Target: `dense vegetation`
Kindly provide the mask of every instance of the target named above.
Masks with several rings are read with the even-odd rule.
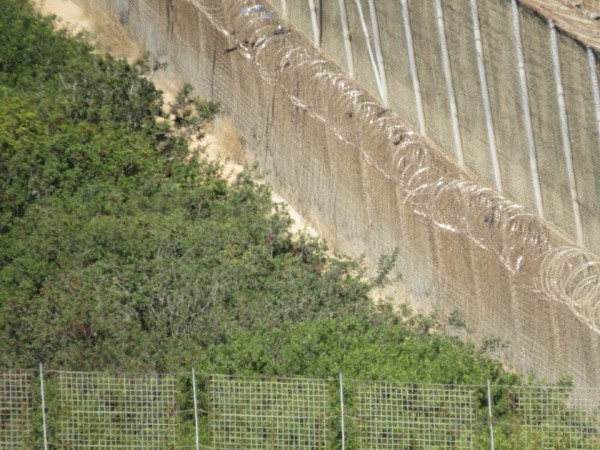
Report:
[[[0,365],[28,367],[41,362],[52,368],[174,371],[193,366],[204,371],[329,376],[342,370],[350,376],[431,381],[479,383],[486,379],[513,380],[499,366],[473,349],[433,332],[435,320],[399,317],[373,307],[367,294],[378,280],[366,280],[359,264],[344,257],[327,257],[323,244],[306,236],[294,237],[288,232],[289,217],[271,202],[269,189],[245,172],[231,186],[222,178],[221,167],[202,158],[189,162],[185,137],[217,111],[216,105],[190,100],[187,88],[166,113],[160,93],[148,79],[152,69],[145,60],[134,65],[95,53],[83,39],[71,40],[62,32],[54,33],[52,20],[37,18],[29,6],[17,0],[3,0],[0,34],[10,38],[0,41],[0,197],[0,230],[3,244],[0,256]]]
[[[243,172],[231,185],[224,180],[221,166],[202,157],[190,158],[186,141],[190,133],[202,134],[202,125],[219,111],[217,105],[191,99],[186,88],[172,105],[163,105],[162,95],[149,80],[154,68],[145,59],[134,64],[95,53],[82,35],[75,40],[53,30],[53,20],[40,18],[24,0],[0,0],[0,339],[0,367],[32,367],[41,362],[48,368],[60,369],[176,372],[193,368],[203,373],[266,374],[330,377],[342,372],[348,377],[419,382],[483,384],[489,379],[495,384],[517,383],[521,377],[504,371],[499,362],[486,358],[483,351],[442,335],[437,319],[406,314],[392,314],[388,308],[374,306],[368,295],[385,277],[385,270],[375,279],[367,279],[359,263],[340,256],[328,256],[323,242],[304,236],[291,236],[286,212],[272,203],[269,187],[255,181],[252,171]],[[496,400],[499,415],[506,414],[507,397],[500,389]]]

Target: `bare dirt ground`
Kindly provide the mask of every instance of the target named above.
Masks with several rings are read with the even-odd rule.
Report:
[[[106,52],[118,58],[125,58],[132,62],[144,55],[144,46],[134,41],[117,22],[106,16],[99,14],[90,15],[71,0],[33,0],[39,10],[46,15],[55,15],[58,20],[58,26],[67,29],[73,34],[80,32],[88,32],[95,46],[102,52]],[[207,158],[218,159],[224,164],[226,177],[231,180],[244,169],[242,165],[233,161],[244,161],[244,146],[232,120],[227,115],[223,114],[207,126],[207,132],[205,138],[200,142],[191,142],[192,151],[196,151],[201,146],[205,147]],[[184,83],[171,73],[164,71],[158,71],[153,75],[152,79],[155,84],[164,94],[165,104],[173,101],[177,92],[181,89]],[[287,203],[284,198],[273,192],[273,200],[277,203],[284,204],[293,221],[292,232],[305,232],[313,236],[318,236],[316,230],[307,223],[300,214]]]

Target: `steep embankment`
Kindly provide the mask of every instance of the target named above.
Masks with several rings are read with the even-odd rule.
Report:
[[[35,5],[43,15],[53,15],[57,17],[57,27],[68,29],[71,34],[82,32],[89,33],[97,49],[118,58],[124,58],[131,62],[142,57],[144,53],[143,45],[135,41],[119,23],[104,15],[91,15],[71,0],[36,0]],[[203,139],[199,142],[193,139],[191,145],[192,151],[200,146],[206,147],[206,153],[209,158],[220,161],[224,165],[226,177],[233,177],[244,169],[242,163],[245,159],[244,143],[233,122],[224,112],[213,119],[206,127]],[[167,68],[151,73],[152,82],[163,92],[165,103],[169,104],[173,102],[178,91],[182,89],[184,82],[178,76]],[[273,191],[272,196],[274,203],[284,205],[293,222],[292,227],[292,232],[304,232],[316,237],[319,233],[279,194]]]
[[[441,335],[442,324],[434,319],[391,314],[373,306],[368,294],[385,281],[386,271],[369,280],[358,262],[328,255],[322,244],[312,238],[292,236],[289,217],[272,204],[270,190],[244,173],[227,182],[222,166],[203,157],[191,165],[185,135],[202,133],[203,118],[209,118],[215,106],[177,94],[167,120],[161,93],[147,80],[152,71],[145,61],[134,64],[95,53],[90,46],[53,31],[53,22],[39,19],[17,0],[2,0],[6,6],[0,25],[13,39],[0,42],[1,156],[0,230],[3,244],[0,256],[0,365],[26,368],[42,362],[48,367],[83,370],[102,369],[177,371],[192,366],[206,372],[216,371],[328,376],[342,370],[349,375],[412,380],[479,383],[488,378],[501,382],[514,379],[481,352]],[[199,114],[186,114],[195,107]]]

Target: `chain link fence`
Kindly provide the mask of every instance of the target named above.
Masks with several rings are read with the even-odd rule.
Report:
[[[247,450],[278,449],[354,449],[375,450],[398,449],[600,449],[600,389],[533,386],[463,386],[357,380],[344,378],[326,379],[244,376],[187,373],[169,374],[124,374],[45,371],[37,370],[0,370],[0,449],[243,449]]]

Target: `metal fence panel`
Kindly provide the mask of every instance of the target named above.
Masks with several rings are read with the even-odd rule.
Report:
[[[164,449],[176,445],[176,381],[172,376],[144,375],[110,375],[99,373],[59,372],[57,376],[58,401],[56,405],[58,416],[57,434],[55,438],[61,448],[144,449]]]
[[[392,449],[456,449],[490,448],[530,450],[581,449],[600,449],[600,389],[554,386],[493,386],[445,385],[355,380],[309,379],[259,376],[200,375],[195,397],[192,391],[196,374],[141,375],[46,371],[43,384],[33,371],[0,370],[0,449],[185,449],[353,449],[383,450]]]
[[[209,382],[211,428],[213,435],[213,447],[224,450],[231,449],[317,449],[326,449],[330,436],[329,422],[330,406],[330,394],[328,384],[325,380],[295,379],[278,379],[213,376]]]
[[[587,389],[575,390],[559,387],[537,387],[530,386],[512,388],[509,397],[509,408],[513,409],[515,419],[510,428],[521,435],[521,444],[526,448],[545,450],[556,449],[600,449],[600,425],[598,413],[598,391]],[[577,401],[578,407],[569,406],[572,401]]]
[[[0,370],[0,449],[25,449],[31,446],[32,433],[33,401],[33,391],[32,384],[34,380],[34,373],[29,371],[17,370]]]
[[[392,449],[473,449],[472,435],[475,418],[472,389],[468,387],[455,387],[415,385],[374,382],[358,382],[357,387],[355,413],[354,418],[359,449],[379,450]]]

